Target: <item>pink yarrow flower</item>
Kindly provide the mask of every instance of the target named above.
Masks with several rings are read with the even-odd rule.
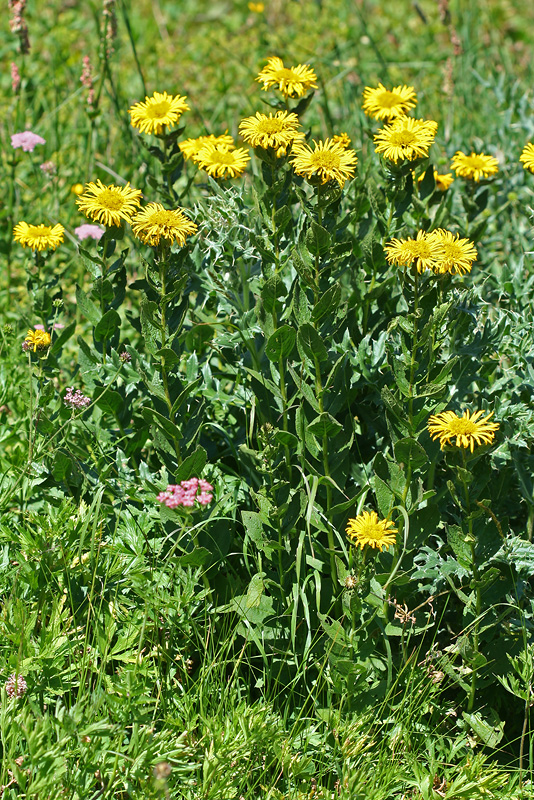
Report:
[[[185,508],[192,508],[198,505],[203,506],[209,505],[213,499],[213,486],[203,479],[192,478],[175,485],[168,485],[167,490],[158,494],[157,498],[159,502],[163,503],[169,508],[174,509],[181,506]]]
[[[66,406],[69,406],[74,409],[76,408],[80,409],[86,407],[91,404],[91,399],[83,394],[79,389],[74,392],[73,387],[67,388],[66,393],[63,399]]]
[[[74,232],[80,241],[82,241],[87,238],[91,238],[97,240],[97,241],[101,238],[105,231],[104,229],[97,225],[89,224],[83,224],[75,228]]]
[[[28,130],[23,132],[18,133],[11,135],[11,143],[13,148],[21,148],[27,152],[32,152],[37,144],[45,144],[46,140],[40,136]]]
[[[23,696],[27,690],[27,685],[26,681],[22,675],[16,675],[16,673],[12,673],[4,685],[7,693],[10,698],[18,697],[19,698]]]

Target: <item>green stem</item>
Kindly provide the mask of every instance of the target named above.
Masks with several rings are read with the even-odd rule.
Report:
[[[475,611],[476,615],[474,623],[473,634],[473,648],[476,656],[479,652],[479,621],[482,605],[482,601],[480,581],[480,576],[476,562],[475,543],[473,533],[473,525],[470,508],[470,501],[468,487],[466,480],[462,477],[462,482],[468,518],[468,536],[471,554],[472,568],[476,594],[475,605]],[[477,668],[475,667],[472,672],[470,692],[468,702],[468,709],[469,713],[473,709],[475,700],[477,680]],[[462,464],[464,471],[466,468],[466,463],[465,452],[462,450]]]
[[[167,257],[168,251],[164,249],[159,252],[159,269],[161,288],[160,321],[161,351],[164,351],[167,341],[167,331],[166,314],[167,302],[165,298],[167,290],[167,286],[166,282],[167,276]],[[160,361],[162,380],[169,417],[170,422],[174,424],[174,415],[172,410],[173,405],[170,393],[167,366],[164,352],[160,354]],[[180,447],[178,442],[175,438],[173,442],[178,462],[181,463],[181,456]]]

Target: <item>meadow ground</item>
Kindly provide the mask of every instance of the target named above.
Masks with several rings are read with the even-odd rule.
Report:
[[[287,0],[261,3],[94,0],[85,3],[9,0],[0,31],[2,63],[0,286],[0,797],[5,798],[179,798],[187,800],[342,798],[353,800],[468,800],[534,797],[534,742],[531,735],[534,671],[534,408],[533,198],[534,186],[534,13],[529,2]]]

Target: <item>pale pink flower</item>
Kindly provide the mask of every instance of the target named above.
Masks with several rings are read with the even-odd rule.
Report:
[[[101,238],[105,231],[106,230],[97,225],[89,224],[83,224],[75,228],[74,232],[80,241],[82,241],[87,238],[91,238],[97,240],[97,241]]]
[[[12,673],[6,682],[5,686],[6,692],[11,699],[15,697],[19,698],[23,696],[27,690],[27,684],[23,676]]]
[[[45,161],[40,166],[41,171],[48,176],[53,176],[56,172],[56,167],[53,161]]]
[[[163,503],[169,508],[174,509],[179,507],[192,508],[197,505],[206,506],[210,504],[213,499],[213,486],[203,479],[192,478],[175,485],[168,485],[166,491],[160,492],[157,498],[159,502]]]
[[[21,147],[25,152],[32,152],[37,144],[45,144],[46,140],[40,136],[28,130],[11,135],[11,143],[13,148],[17,148]]]
[[[85,395],[79,390],[74,391],[73,387],[69,387],[66,391],[64,398],[64,404],[72,408],[76,408],[80,409],[86,407],[91,404],[91,399]]]
[[[21,81],[20,72],[15,62],[11,62],[11,73],[12,89],[14,94],[18,93],[20,87]]]

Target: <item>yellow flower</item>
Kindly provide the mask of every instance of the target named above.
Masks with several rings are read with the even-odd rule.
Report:
[[[296,173],[303,176],[311,182],[319,182],[323,184],[335,180],[342,187],[346,181],[354,176],[355,168],[358,160],[355,152],[344,147],[338,142],[327,139],[324,141],[314,142],[315,150],[305,143],[297,143],[293,148],[291,162]]]
[[[76,184],[72,185],[70,191],[74,194],[78,196],[82,194],[84,189],[83,184],[79,183],[74,183]]]
[[[351,139],[345,131],[340,134],[334,134],[332,137],[332,141],[339,144],[346,149],[351,143]]]
[[[83,194],[75,200],[80,210],[89,218],[100,222],[108,227],[121,225],[121,221],[130,222],[132,216],[140,206],[141,191],[131,188],[129,183],[122,187],[111,185],[104,185],[98,178],[96,183],[91,182],[86,185]]]
[[[195,158],[195,161],[199,167],[207,172],[210,176],[218,178],[237,177],[241,175],[244,171],[250,158],[248,151],[244,148],[236,148],[225,145],[208,142],[199,150]]]
[[[420,158],[427,157],[429,149],[433,142],[437,131],[437,123],[432,120],[415,119],[405,116],[395,118],[392,123],[386,126],[377,133],[374,138],[376,152],[383,154],[385,158],[396,163],[403,159],[411,161]]]
[[[239,124],[239,132],[246,142],[255,148],[274,149],[278,158],[284,156],[293,142],[304,140],[304,133],[297,131],[300,126],[298,116],[294,113],[289,113],[285,111],[276,111],[274,117],[271,111],[268,116],[257,111],[255,116],[248,117]]]
[[[176,242],[182,247],[185,243],[187,237],[197,232],[197,225],[185,216],[180,209],[166,210],[160,203],[150,203],[132,218],[132,231],[140,240],[152,246],[159,245],[161,237],[171,242]]]
[[[144,133],[160,134],[166,126],[174,126],[183,113],[191,108],[186,103],[186,96],[173,96],[166,93],[154,92],[152,97],[145,96],[145,101],[134,104],[128,111],[131,117],[131,125]]]
[[[363,103],[362,107],[366,115],[379,120],[389,120],[396,117],[405,115],[411,109],[415,107],[417,103],[416,94],[413,87],[404,85],[395,87],[391,90],[386,89],[380,82],[377,88],[365,87],[363,95]]]
[[[51,337],[49,333],[41,330],[32,330],[30,329],[25,339],[27,345],[26,349],[33,349],[33,352],[44,350],[50,346],[51,342]]]
[[[249,2],[248,4],[248,8],[251,12],[260,14],[264,12],[265,8],[265,6],[263,2]]]
[[[379,520],[375,511],[368,512],[364,511],[363,513],[354,518],[349,519],[346,530],[347,536],[355,546],[360,546],[362,550],[366,544],[381,551],[396,543],[396,536],[398,531],[394,526],[392,521],[385,519]]]
[[[498,172],[498,162],[496,158],[487,155],[483,153],[477,154],[473,152],[468,156],[461,151],[457,151],[451,162],[451,168],[455,171],[457,176],[466,178],[478,182],[483,178],[491,176]]]
[[[267,66],[262,69],[256,79],[258,81],[263,84],[262,89],[267,90],[272,87],[276,88],[280,91],[287,97],[300,97],[304,95],[312,88],[317,88],[317,77],[314,71],[307,65],[298,65],[294,67],[285,68],[282,59],[275,57],[268,58]]]
[[[409,267],[414,265],[417,269],[421,274],[426,268],[439,273],[443,249],[434,233],[427,233],[419,230],[415,239],[411,238],[401,239],[393,238],[385,247],[386,258],[390,264]]]
[[[235,149],[233,137],[228,134],[224,134],[217,136],[212,134],[208,135],[204,135],[196,138],[190,138],[179,143],[179,147],[183,154],[184,159],[196,161],[196,158],[199,152],[205,144],[209,143],[226,146],[231,150]]]
[[[524,169],[526,169],[533,173],[534,173],[534,144],[529,142],[525,146],[519,159],[522,164],[523,162]]]
[[[443,192],[447,190],[450,186],[454,180],[452,173],[444,174],[439,174],[436,168],[435,170],[434,168],[433,173],[436,188]],[[418,182],[421,183],[424,179],[425,175],[424,173],[418,177]]]
[[[453,411],[445,411],[430,417],[427,426],[430,434],[434,440],[439,439],[442,451],[445,445],[452,444],[453,439],[456,447],[468,448],[473,452],[475,445],[493,444],[495,433],[499,427],[499,423],[488,422],[493,412],[482,418],[484,411],[478,411],[471,415],[469,411],[465,411],[462,417],[458,417]]]
[[[54,250],[63,242],[64,234],[64,227],[59,223],[53,226],[47,226],[43,224],[32,225],[22,221],[14,226],[13,233],[14,240],[18,242],[24,247],[28,246],[33,251],[42,251],[47,249]]]
[[[471,271],[473,261],[477,258],[477,251],[472,242],[465,238],[459,238],[459,234],[454,234],[449,231],[442,229],[436,229],[432,234],[440,247],[442,251],[439,262],[439,268],[435,271],[439,273],[464,274]]]

